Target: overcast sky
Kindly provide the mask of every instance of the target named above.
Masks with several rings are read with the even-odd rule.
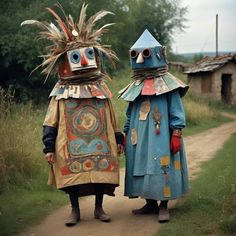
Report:
[[[189,21],[185,24],[188,26],[183,33],[174,37],[175,41],[172,48],[174,52],[178,53],[201,52],[215,52],[216,48],[216,14],[218,14],[218,51],[236,51],[236,0],[182,0],[182,5],[187,6],[189,10],[186,17]]]

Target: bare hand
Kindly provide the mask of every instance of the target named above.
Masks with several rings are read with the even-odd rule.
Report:
[[[51,165],[55,162],[55,153],[51,152],[50,152],[46,154],[45,157],[48,163]]]
[[[117,146],[118,150],[118,153],[119,155],[123,153],[124,151],[124,145],[122,144],[118,144]]]

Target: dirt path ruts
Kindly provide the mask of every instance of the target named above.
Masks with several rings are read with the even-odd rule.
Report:
[[[80,200],[81,216],[81,221],[75,226],[71,228],[64,227],[64,220],[68,215],[70,211],[70,207],[68,205],[57,210],[48,215],[42,223],[29,229],[21,234],[21,236],[106,236],[110,235],[117,236],[151,236],[157,231],[160,226],[155,215],[141,216],[135,216],[131,214],[131,210],[140,207],[144,204],[144,200],[140,199],[133,199],[131,200],[123,196],[124,169],[121,170],[120,182],[121,186],[116,191],[116,198],[106,196],[104,200],[104,209],[112,216],[112,223],[103,223],[93,218],[94,201],[94,197],[88,197]],[[212,158],[217,151],[221,148],[224,143],[232,134],[236,132],[236,121],[234,121],[192,136],[184,137],[188,161],[188,165],[190,178],[194,178],[199,171],[201,163]],[[173,207],[175,202],[171,201],[171,207]],[[231,116],[231,118],[236,118],[236,116]]]

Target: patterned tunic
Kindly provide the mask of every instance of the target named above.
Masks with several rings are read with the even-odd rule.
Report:
[[[101,183],[113,186],[113,190],[109,189],[106,193],[112,195],[114,190],[114,186],[118,186],[119,182],[119,172],[117,150],[117,145],[115,137],[115,132],[120,132],[111,103],[109,98],[102,99],[98,98],[85,98],[77,99],[73,98],[61,99],[56,99],[56,97],[52,97],[43,126],[56,127],[58,131],[55,147],[56,161],[51,170],[49,180],[49,184],[55,184],[60,189],[71,186],[77,185],[81,185],[80,191],[80,195],[86,195],[93,194],[92,189],[88,191],[90,183]]]

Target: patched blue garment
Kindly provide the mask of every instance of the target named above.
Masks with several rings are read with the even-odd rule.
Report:
[[[123,131],[127,134],[126,149],[126,165],[125,188],[125,196],[134,197],[141,197],[146,199],[165,200],[178,198],[188,191],[188,175],[185,150],[183,140],[182,141],[181,151],[174,155],[171,154],[170,147],[170,143],[171,133],[173,129],[183,129],[185,126],[185,115],[181,99],[178,90],[177,90],[157,96],[139,96],[132,102],[130,102],[127,111],[127,120]],[[158,126],[160,134],[157,132]],[[154,115],[159,113],[159,116]],[[158,117],[160,118],[158,123]]]

